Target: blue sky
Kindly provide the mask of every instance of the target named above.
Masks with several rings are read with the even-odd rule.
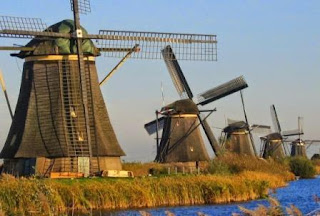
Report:
[[[195,0],[91,0],[92,13],[81,17],[82,24],[90,33],[97,33],[99,29],[133,30],[214,34],[218,35],[218,62],[179,62],[195,95],[210,88],[243,74],[250,86],[244,92],[249,122],[271,125],[269,106],[275,103],[283,129],[296,129],[297,116],[304,116],[305,139],[320,139],[320,102],[319,98],[320,88],[320,1],[230,1]],[[163,83],[166,104],[179,99],[164,63],[160,60],[155,61],[141,60],[128,60],[102,89],[113,125],[121,145],[127,154],[126,160],[152,160],[155,155],[155,143],[153,137],[148,136],[143,128],[143,124],[154,118],[154,111],[162,106],[160,84]],[[0,15],[6,15],[42,18],[49,25],[72,16],[68,0],[45,1],[31,0],[26,1],[12,0],[2,2]],[[0,66],[5,76],[12,105],[15,106],[20,87],[21,71],[23,61],[9,56],[9,52],[1,52],[0,57]],[[205,108],[217,107],[218,111],[210,117],[210,126],[215,127],[225,127],[224,118],[243,119],[239,94],[235,94],[209,105]],[[3,145],[11,122],[5,102],[4,96],[0,93],[0,147]],[[114,67],[118,60],[99,57],[97,64],[100,78]],[[0,39],[0,45],[9,45],[15,43],[25,44],[27,41]],[[221,131],[215,128],[215,132],[218,137]],[[320,145],[312,150],[319,151]]]

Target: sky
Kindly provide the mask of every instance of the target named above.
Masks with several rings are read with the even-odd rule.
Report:
[[[99,29],[215,34],[218,41],[218,62],[193,62],[183,61],[179,62],[192,90],[195,95],[243,74],[249,86],[244,92],[244,96],[249,123],[271,125],[270,105],[275,104],[283,130],[296,129],[298,116],[304,116],[304,139],[320,139],[320,27],[320,1],[270,0],[266,1],[250,0],[246,1],[182,0],[91,0],[91,13],[81,16],[81,23],[91,33],[98,33]],[[154,111],[162,107],[161,82],[164,90],[164,99],[167,104],[179,99],[163,60],[139,60],[129,59],[113,77],[101,88],[114,129],[120,143],[127,155],[121,159],[128,161],[152,161],[156,153],[154,137],[147,134],[142,126],[155,118]],[[43,1],[35,0],[12,0],[1,2],[0,14],[4,15],[41,18],[48,25],[73,17],[68,0]],[[209,123],[217,137],[221,134],[220,128],[225,127],[225,118],[243,119],[240,97],[237,93],[205,106],[204,109],[218,108],[216,112],[209,117]],[[0,67],[4,73],[11,104],[15,107],[19,91],[23,61],[9,56],[10,52],[0,52]],[[4,96],[0,93],[0,148],[4,144],[11,122]],[[96,62],[100,79],[116,65],[119,60],[99,56]],[[24,44],[28,42],[24,40],[11,40],[0,38],[0,45]],[[309,156],[320,150],[320,144],[311,147],[308,152]],[[207,151],[212,155],[212,151],[206,142]],[[260,148],[260,142],[256,142],[256,147]]]

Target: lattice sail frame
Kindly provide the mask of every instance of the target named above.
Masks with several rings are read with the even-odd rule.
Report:
[[[162,59],[163,57],[160,51],[168,45],[170,45],[175,52],[176,59],[181,60],[208,61],[217,61],[217,46],[216,35],[190,34],[169,33],[151,32],[124,31],[104,30],[100,30],[99,34],[113,39],[108,40],[98,40],[97,42],[102,48],[111,47],[115,49],[115,51],[120,48],[132,48],[136,44],[138,44],[142,51],[132,54],[131,58],[146,59]],[[124,57],[124,52],[114,52],[111,50],[110,52],[106,52],[105,56],[112,57]],[[174,56],[167,55],[167,59],[175,60]]]
[[[105,30],[100,30],[98,34],[91,34],[83,35],[81,39],[96,39],[96,43],[100,50],[105,52],[105,56],[123,58],[126,54],[127,51],[137,44],[139,44],[140,52],[136,52],[131,55],[131,58],[142,59],[162,59],[163,57],[161,50],[170,45],[175,52],[175,56],[167,55],[166,58],[169,59],[199,61],[217,61],[217,44],[216,35],[202,34],[171,33],[151,32],[127,31]],[[5,16],[0,16],[0,37],[19,38],[35,38],[48,40],[48,38],[66,38],[71,39],[77,37],[71,34],[52,32],[42,20],[38,18],[32,18]],[[91,12],[90,3],[86,3],[88,0],[79,1],[84,4],[79,6],[79,12]],[[44,32],[45,28],[48,30]]]
[[[0,30],[3,31],[7,30],[24,31],[29,31],[40,32],[46,29],[47,29],[47,25],[39,18],[27,18],[23,17],[5,16],[0,16]],[[0,33],[0,37],[4,37],[23,38],[32,38],[35,36],[30,35],[10,34]]]
[[[91,7],[90,0],[79,0],[78,3],[78,11],[83,14],[87,14],[91,12]],[[70,0],[71,10],[74,11],[74,9],[73,0]]]
[[[203,93],[198,95],[198,100],[200,105],[204,105],[219,99],[236,92],[248,87],[248,86],[243,76],[240,76],[225,83],[211,89]]]

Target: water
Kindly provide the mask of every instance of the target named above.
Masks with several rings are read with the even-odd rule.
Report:
[[[278,199],[282,206],[288,207],[292,204],[299,208],[304,215],[320,207],[320,203],[316,203],[314,200],[314,195],[320,196],[320,175],[316,179],[307,179],[296,181],[290,182],[288,187],[276,189],[276,193],[271,193],[271,197],[272,196]],[[268,200],[255,200],[253,201],[221,205],[211,205],[191,206],[167,207],[144,209],[140,209],[150,213],[154,216],[159,216],[166,215],[164,211],[169,211],[173,213],[177,216],[186,216],[190,215],[194,216],[199,212],[209,215],[219,216],[220,215],[232,215],[232,213],[240,213],[238,206],[240,205],[246,208],[250,209],[254,209],[260,204],[264,205],[268,205]],[[120,211],[104,212],[98,215],[109,216],[140,216],[139,210],[126,210],[124,211]]]

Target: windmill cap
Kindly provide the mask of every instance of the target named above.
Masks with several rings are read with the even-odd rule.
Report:
[[[246,122],[242,121],[237,121],[239,122],[235,122],[230,124],[222,130],[224,131],[222,132],[229,133],[242,130],[247,130],[248,128],[248,124]]]
[[[49,40],[44,39],[34,38],[25,47],[31,47],[35,49],[32,51],[21,51],[17,56],[21,58],[24,58],[28,56],[49,55],[68,55],[77,54],[77,50],[76,45],[74,39],[61,38],[47,39]],[[71,34],[74,30],[74,21],[67,19],[50,26],[44,30],[48,32],[67,33]],[[89,39],[83,39],[82,42],[82,50],[84,55],[93,56],[99,56],[100,54],[99,50],[95,46],[93,42]],[[82,27],[81,28],[84,35],[88,35],[87,31]]]
[[[184,100],[179,100],[172,103],[162,108],[161,111],[170,110],[168,109],[172,109],[174,110],[172,114],[199,114],[199,111],[196,104],[190,99],[182,99]]]
[[[280,133],[270,133],[272,134],[268,134],[265,138],[269,140],[282,140],[282,137]]]

